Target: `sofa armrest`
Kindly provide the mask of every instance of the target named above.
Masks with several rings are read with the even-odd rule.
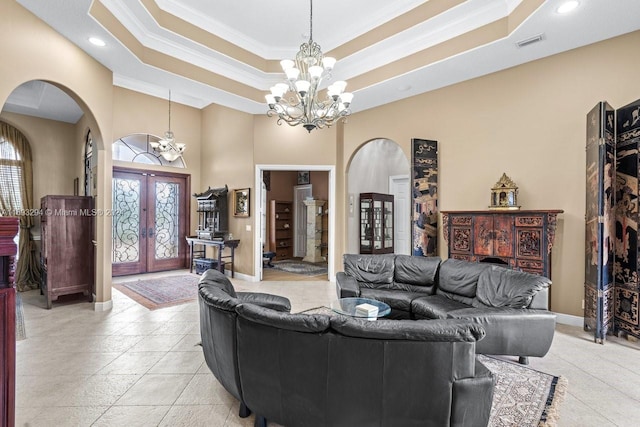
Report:
[[[476,353],[484,354],[543,357],[548,351],[554,337],[556,317],[554,313],[546,310],[520,309],[502,307],[500,308],[473,308],[456,310],[448,312],[448,318],[470,320],[479,324],[486,330],[486,337],[476,345]]]
[[[338,298],[357,297],[361,296],[360,295],[360,289],[357,281],[352,277],[343,272],[338,272],[336,275],[336,288]]]
[[[237,295],[238,299],[243,303],[249,303],[282,312],[290,312],[291,306],[289,299],[281,296],[263,293],[247,292],[238,292]]]
[[[549,288],[547,287],[542,289],[534,295],[531,302],[528,307],[530,309],[536,309],[547,310],[549,309],[548,305],[549,295]]]
[[[475,376],[470,378],[459,379],[453,383],[453,396],[451,416],[451,425],[460,426],[471,426],[488,425],[494,389],[494,378],[491,372],[483,365],[478,361],[476,361],[475,368]]]

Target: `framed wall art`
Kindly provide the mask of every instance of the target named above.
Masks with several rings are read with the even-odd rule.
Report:
[[[299,185],[303,185],[310,184],[310,172],[308,171],[298,171],[297,174],[297,184]]]
[[[233,199],[234,217],[250,217],[250,191],[249,187],[244,189],[238,189],[233,191]]]

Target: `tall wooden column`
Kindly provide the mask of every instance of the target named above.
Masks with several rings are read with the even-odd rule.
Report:
[[[307,207],[307,228],[306,256],[302,259],[305,261],[316,263],[324,260],[321,254],[322,226],[322,211],[326,201],[322,200],[305,200],[304,203]]]

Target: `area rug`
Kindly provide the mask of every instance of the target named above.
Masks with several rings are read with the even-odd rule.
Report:
[[[291,273],[313,276],[317,275],[326,274],[328,270],[326,264],[319,264],[302,261],[297,261],[286,260],[282,261],[273,261],[273,268],[279,270]]]
[[[24,310],[21,296],[19,292],[16,292],[16,341],[27,339],[24,318]]]
[[[114,284],[113,286],[120,291],[138,303],[151,310],[180,304],[195,300],[197,296],[199,276],[194,274],[185,274],[181,275],[171,276]]]
[[[493,427],[553,427],[557,425],[559,414],[559,407],[564,397],[568,384],[566,378],[552,375],[528,368],[518,363],[506,361],[491,357],[479,355],[480,361],[494,374],[496,381],[489,425]]]
[[[518,363],[487,356],[479,355],[479,360],[495,375],[496,382],[488,427],[553,427],[557,426],[559,415],[559,408],[567,388],[567,378],[552,375],[529,368]],[[300,312],[307,314],[315,314],[338,315],[329,308],[325,307],[314,307]]]

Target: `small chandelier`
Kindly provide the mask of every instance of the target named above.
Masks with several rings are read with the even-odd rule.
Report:
[[[353,98],[353,94],[349,92],[344,92],[347,83],[343,81],[336,81],[327,88],[326,100],[319,99],[319,90],[322,80],[331,78],[331,72],[336,62],[335,58],[324,56],[319,45],[312,40],[312,0],[310,0],[310,24],[309,41],[301,45],[295,60],[284,60],[280,62],[282,68],[286,75],[286,82],[277,84],[270,89],[271,93],[265,96],[269,109],[266,114],[270,117],[277,115],[278,119],[277,123],[281,125],[283,121],[292,126],[302,125],[309,132],[316,128],[329,127],[350,114],[349,107]]]
[[[181,157],[186,148],[186,144],[175,142],[175,138],[170,126],[171,120],[171,92],[169,89],[169,125],[168,129],[164,134],[164,138],[157,141],[149,142],[153,150],[169,162],[172,162]]]

